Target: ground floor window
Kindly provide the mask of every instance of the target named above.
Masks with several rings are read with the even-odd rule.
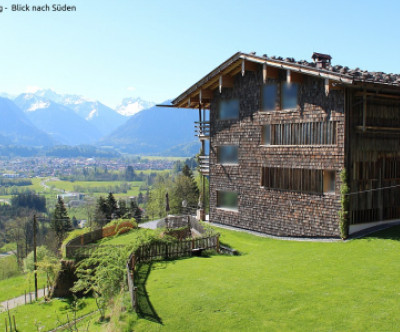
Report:
[[[236,211],[238,210],[238,195],[236,192],[226,191],[217,191],[217,207]]]
[[[268,167],[262,167],[261,185],[266,188],[288,190],[300,192],[319,194],[324,194],[335,193],[335,171],[330,170],[310,169],[290,168]]]

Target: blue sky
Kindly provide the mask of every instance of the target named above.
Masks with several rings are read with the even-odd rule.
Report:
[[[174,98],[237,51],[250,52],[309,60],[314,51],[331,54],[333,63],[375,71],[400,73],[400,30],[399,23],[400,1],[394,0],[371,1],[367,0],[328,1],[212,0],[195,1],[161,0],[108,0],[66,0],[67,4],[77,6],[77,12],[18,12],[4,11],[0,13],[0,91],[15,94],[23,92],[34,87],[51,88],[61,93],[80,94],[114,107],[125,97],[140,97],[146,100],[158,102]],[[50,1],[27,0],[29,5],[54,4]],[[0,0],[0,6],[9,7],[14,1]]]

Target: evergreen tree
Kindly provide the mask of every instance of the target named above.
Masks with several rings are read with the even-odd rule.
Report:
[[[112,193],[110,192],[107,198],[107,202],[106,200],[108,210],[107,219],[112,219],[115,217],[119,217],[119,212],[117,202]]]
[[[132,166],[127,166],[125,173],[125,180],[128,181],[134,181],[136,177],[136,175]]]
[[[71,222],[66,208],[63,199],[59,196],[53,213],[51,219],[51,227],[55,233],[57,241],[57,247],[60,247],[63,240],[67,232],[71,230],[72,228]]]
[[[142,192],[140,192],[138,196],[138,201],[137,199],[138,204],[143,204],[144,202],[144,198]]]
[[[103,227],[110,219],[111,221],[111,217],[108,218],[108,207],[106,199],[104,197],[100,196],[97,201],[94,217],[95,222],[99,227]]]
[[[119,210],[119,214],[121,218],[129,218],[129,211],[126,205],[126,201],[122,199],[121,198],[118,202]]]
[[[130,204],[129,213],[131,217],[135,218],[136,222],[140,223],[142,215],[142,212],[137,203],[135,200],[131,200]]]

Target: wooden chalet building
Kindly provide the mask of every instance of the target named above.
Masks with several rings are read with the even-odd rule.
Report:
[[[311,62],[248,54],[239,52],[235,54],[172,101],[174,107],[196,109],[199,113],[199,121],[196,125],[198,135],[202,143],[201,173],[209,178],[210,201],[209,212],[210,221],[280,236],[337,237],[341,236],[339,224],[339,212],[341,208],[341,171],[345,169],[348,177],[349,194],[347,198],[349,203],[347,228],[350,234],[372,226],[400,219],[400,75],[387,74],[331,65],[331,56],[314,52]]]

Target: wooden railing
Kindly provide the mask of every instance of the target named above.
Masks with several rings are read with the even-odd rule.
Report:
[[[71,258],[80,259],[84,258],[89,257],[91,253],[94,249],[99,246],[93,243],[103,238],[113,236],[117,233],[123,233],[128,231],[134,227],[130,222],[124,222],[118,225],[114,225],[95,230],[82,234],[75,238],[70,240],[65,246],[65,254],[67,258]]]

